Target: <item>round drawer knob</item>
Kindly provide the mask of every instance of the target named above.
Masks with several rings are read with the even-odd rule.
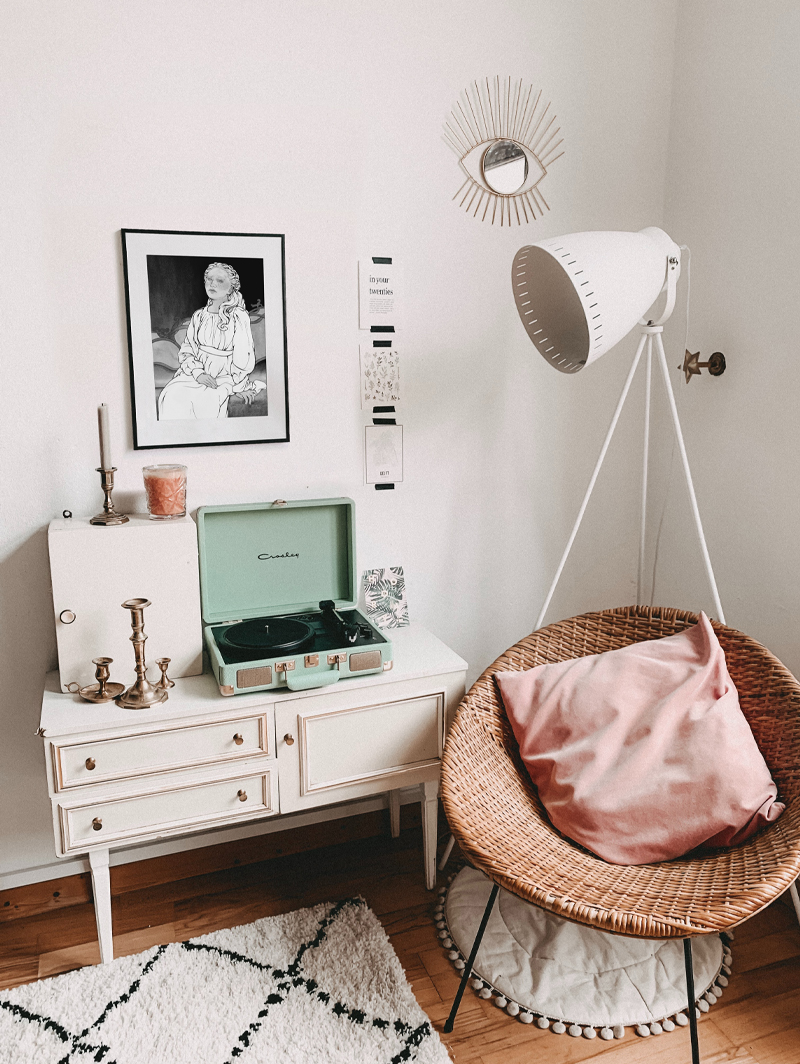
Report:
[[[95,817],[92,822],[92,826],[93,830],[97,831],[101,830],[102,826],[102,822],[101,818]]]
[[[244,802],[247,801],[247,793],[243,790],[239,790],[237,793],[240,802]]]
[[[288,732],[284,737],[285,743],[290,746],[294,744],[295,740],[293,736]]]
[[[72,610],[65,609],[60,613],[59,618],[61,622],[65,624],[69,624],[73,623],[76,619],[76,615]]]
[[[240,733],[236,733],[233,737],[234,743],[238,746],[242,745],[244,741],[243,737]]]
[[[86,759],[85,764],[86,769],[90,771],[94,770],[96,767],[96,761],[90,757]]]

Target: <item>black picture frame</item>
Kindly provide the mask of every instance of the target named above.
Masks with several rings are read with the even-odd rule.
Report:
[[[289,442],[288,362],[285,287],[285,247],[283,234],[206,233],[189,231],[121,229],[126,307],[134,449],[143,450],[159,448]]]

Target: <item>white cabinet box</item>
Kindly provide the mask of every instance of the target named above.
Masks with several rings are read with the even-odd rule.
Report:
[[[465,662],[424,629],[415,626],[394,631],[395,660],[392,671],[342,679],[333,689],[299,692],[273,690],[237,695],[235,705],[223,698],[210,674],[179,679],[166,702],[136,713],[112,703],[96,705],[59,691],[55,673],[49,677],[43,700],[40,733],[44,741],[57,856],[89,855],[102,960],[113,956],[108,851],[165,838],[289,814],[318,819],[359,811],[357,800],[388,792],[392,833],[399,832],[400,790],[416,787],[422,807],[423,845],[426,884],[430,890],[435,885],[438,781],[445,729],[465,691]],[[336,805],[337,813],[326,813],[324,808]]]
[[[92,526],[87,518],[60,519],[50,523],[48,537],[61,688],[64,692],[72,681],[82,686],[95,682],[94,657],[112,657],[111,680],[129,685],[135,680],[130,611],[120,605],[129,598],[148,598],[152,604],[144,610],[146,660],[157,678],[154,662],[159,657],[170,657],[170,678],[199,674],[202,670],[202,636],[196,527],[191,517],[153,523],[146,515],[131,515],[128,523],[116,526]]]

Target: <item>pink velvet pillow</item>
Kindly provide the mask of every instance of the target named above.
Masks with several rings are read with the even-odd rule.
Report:
[[[673,636],[634,644],[614,651],[536,667],[527,671],[495,674],[522,758],[555,827],[608,862],[638,864],[672,859],[701,846],[718,847],[738,844],[780,815],[785,806],[776,800],[777,789],[739,705],[738,693],[728,673],[723,651],[705,614],[697,625]]]

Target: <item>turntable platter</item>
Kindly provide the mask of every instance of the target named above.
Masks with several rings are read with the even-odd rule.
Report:
[[[302,649],[304,645],[313,640],[313,631],[310,625],[302,621],[289,618],[274,618],[266,617],[240,623],[227,629],[224,634],[224,641],[234,647],[246,650],[259,650],[269,654],[289,652],[298,649]]]

